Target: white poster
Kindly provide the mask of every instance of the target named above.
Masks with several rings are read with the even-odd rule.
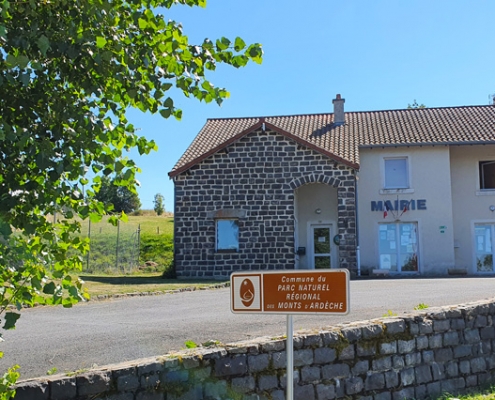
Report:
[[[387,233],[387,240],[391,241],[395,239],[395,231],[393,230],[388,230]]]
[[[479,252],[483,252],[484,250],[484,240],[483,236],[478,236],[477,239],[477,248]]]
[[[391,256],[387,254],[384,254],[380,255],[380,268],[383,269],[390,269],[391,267]]]

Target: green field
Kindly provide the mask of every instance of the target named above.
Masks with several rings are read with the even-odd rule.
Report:
[[[141,272],[162,272],[170,268],[173,260],[173,217],[167,216],[139,215],[141,216],[128,216],[128,222],[120,222],[117,227],[110,224],[107,217],[98,223],[91,223],[83,220],[81,235],[90,239],[90,252],[84,257],[83,272],[93,274],[131,274]]]
[[[137,216],[131,215],[127,217],[129,222],[121,222],[120,227],[125,231],[136,229],[140,226],[142,232],[152,234],[173,234],[173,217],[169,216],[141,215]],[[104,217],[100,223],[91,223],[91,230],[100,233],[112,235],[116,233],[117,228],[108,223],[108,217]],[[83,221],[82,223],[83,233],[88,233],[89,221]]]

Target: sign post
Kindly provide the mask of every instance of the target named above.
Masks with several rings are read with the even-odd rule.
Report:
[[[293,400],[294,385],[293,374],[293,348],[294,350],[293,341],[293,317],[291,313],[287,315],[286,350],[286,380],[287,378],[286,386],[287,390],[286,395],[286,400]]]
[[[246,272],[233,272],[230,277],[231,297],[231,312],[236,313],[271,313],[287,315],[287,340],[286,344],[287,360],[287,400],[293,400],[293,314],[333,314],[344,315],[350,312],[349,293],[349,272],[345,269],[320,269],[318,270],[293,270]]]

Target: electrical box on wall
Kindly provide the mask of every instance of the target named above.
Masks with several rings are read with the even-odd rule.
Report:
[[[300,256],[302,255],[306,255],[306,248],[304,247],[298,247],[296,254]]]

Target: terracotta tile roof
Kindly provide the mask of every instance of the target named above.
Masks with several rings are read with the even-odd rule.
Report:
[[[314,149],[332,158],[355,168],[359,168],[359,147],[398,146],[402,145],[479,144],[495,143],[495,106],[472,106],[356,112],[345,112],[345,125],[338,126],[333,124],[333,114],[320,114],[283,116],[252,118],[209,119],[197,136],[169,174],[172,177],[180,173],[253,131],[260,128],[265,122],[266,129],[273,130],[288,137],[301,144]]]
[[[390,145],[448,144],[479,143],[495,143],[495,106],[488,105],[486,106],[472,106],[399,110],[353,113],[349,118],[349,124],[354,125],[359,137],[359,147]]]
[[[227,119],[208,119],[206,123],[169,174],[170,177],[186,170],[195,164],[224,148],[246,134],[256,129],[262,125],[259,122],[260,118],[231,118]]]

